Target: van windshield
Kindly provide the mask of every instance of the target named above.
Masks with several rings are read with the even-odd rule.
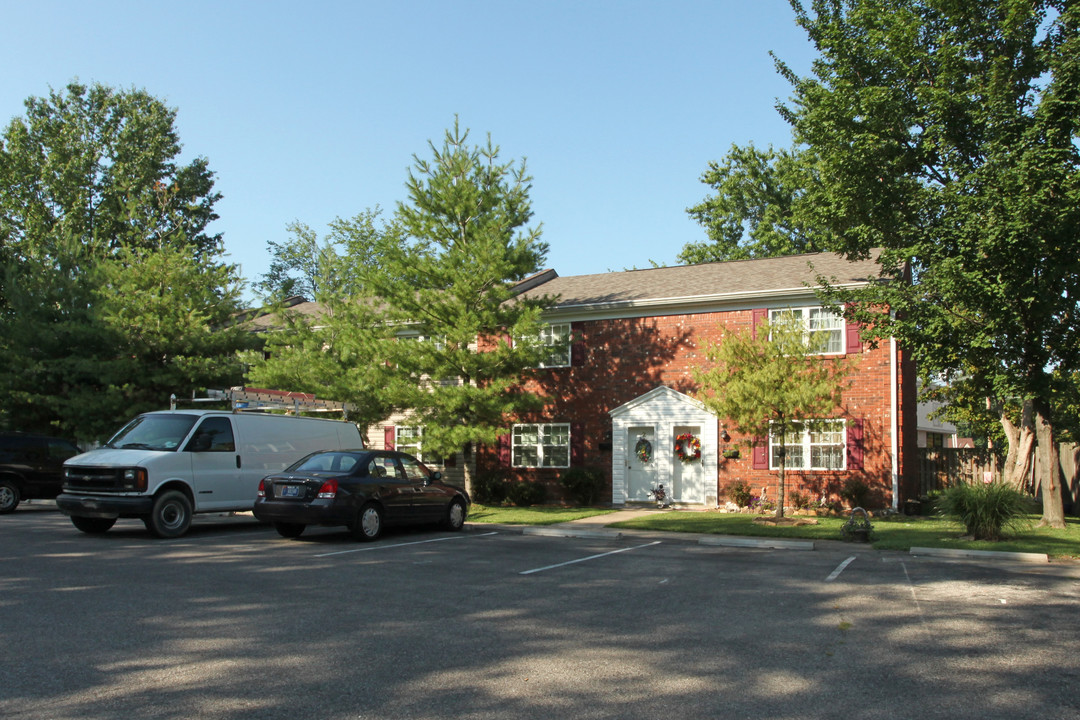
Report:
[[[132,420],[106,443],[105,447],[119,449],[137,449],[167,451],[176,451],[197,420],[198,415],[174,414],[166,415],[142,415]]]

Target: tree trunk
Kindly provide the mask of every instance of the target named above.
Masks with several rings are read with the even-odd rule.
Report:
[[[782,449],[780,457],[778,480],[778,487],[777,508],[775,514],[776,518],[784,518],[785,486],[786,447],[787,446],[782,444]]]
[[[1000,412],[1000,420],[1008,442],[1008,449],[1003,472],[1003,481],[1010,486],[1022,491],[1026,489],[1027,482],[1030,477],[1034,454],[1036,436],[1033,420],[1033,406],[1031,400],[1026,400],[1023,406],[1020,427],[1015,426],[1003,407]]]
[[[1038,525],[1062,529],[1066,527],[1061,487],[1061,478],[1058,454],[1051,421],[1049,415],[1042,403],[1038,402],[1034,407],[1035,427],[1044,462],[1039,464],[1038,473],[1043,505],[1043,516]]]
[[[476,454],[474,450],[474,443],[470,442],[465,445],[461,452],[461,458],[463,477],[466,492],[470,497],[474,497],[475,489],[474,475],[473,471]]]

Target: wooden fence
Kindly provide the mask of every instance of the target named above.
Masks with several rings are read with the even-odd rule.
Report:
[[[959,483],[971,483],[998,480],[1001,474],[1001,463],[991,451],[966,448],[920,448],[918,452],[920,491],[922,495]],[[1080,444],[1059,444],[1059,464],[1062,474],[1062,482],[1066,503],[1080,509]],[[1036,447],[1036,455],[1031,477],[1027,481],[1027,489],[1034,495],[1036,488],[1034,482],[1035,468],[1045,461],[1043,454]]]

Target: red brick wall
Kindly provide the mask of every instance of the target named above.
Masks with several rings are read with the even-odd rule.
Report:
[[[704,341],[718,342],[724,328],[743,329],[752,326],[751,310],[736,311],[580,322],[571,325],[576,341],[572,367],[539,370],[527,389],[549,396],[550,402],[543,411],[511,422],[563,422],[580,424],[584,432],[584,464],[603,468],[611,480],[611,410],[663,384],[693,397],[698,389],[691,370],[705,362]],[[864,347],[835,416],[862,420],[864,439],[863,467],[862,471],[828,472],[787,472],[786,489],[810,493],[815,499],[824,493],[833,499],[846,478],[858,475],[874,489],[879,507],[892,503],[889,342],[882,342],[876,350]],[[743,445],[740,459],[721,459],[716,481],[722,504],[725,486],[736,480],[746,481],[758,495],[764,486],[770,499],[777,496],[776,472],[753,469],[750,450]],[[910,363],[905,363],[901,376],[902,448],[915,441],[914,377]],[[503,469],[516,478],[545,483],[553,500],[561,497],[557,483],[561,471],[552,469]],[[500,467],[495,447],[478,452],[478,473]],[[744,439],[733,435],[729,447]],[[610,482],[604,500],[611,501]]]

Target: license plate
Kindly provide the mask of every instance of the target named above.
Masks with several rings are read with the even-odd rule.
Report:
[[[286,485],[281,488],[281,497],[301,497],[301,490],[300,486],[294,485]]]

